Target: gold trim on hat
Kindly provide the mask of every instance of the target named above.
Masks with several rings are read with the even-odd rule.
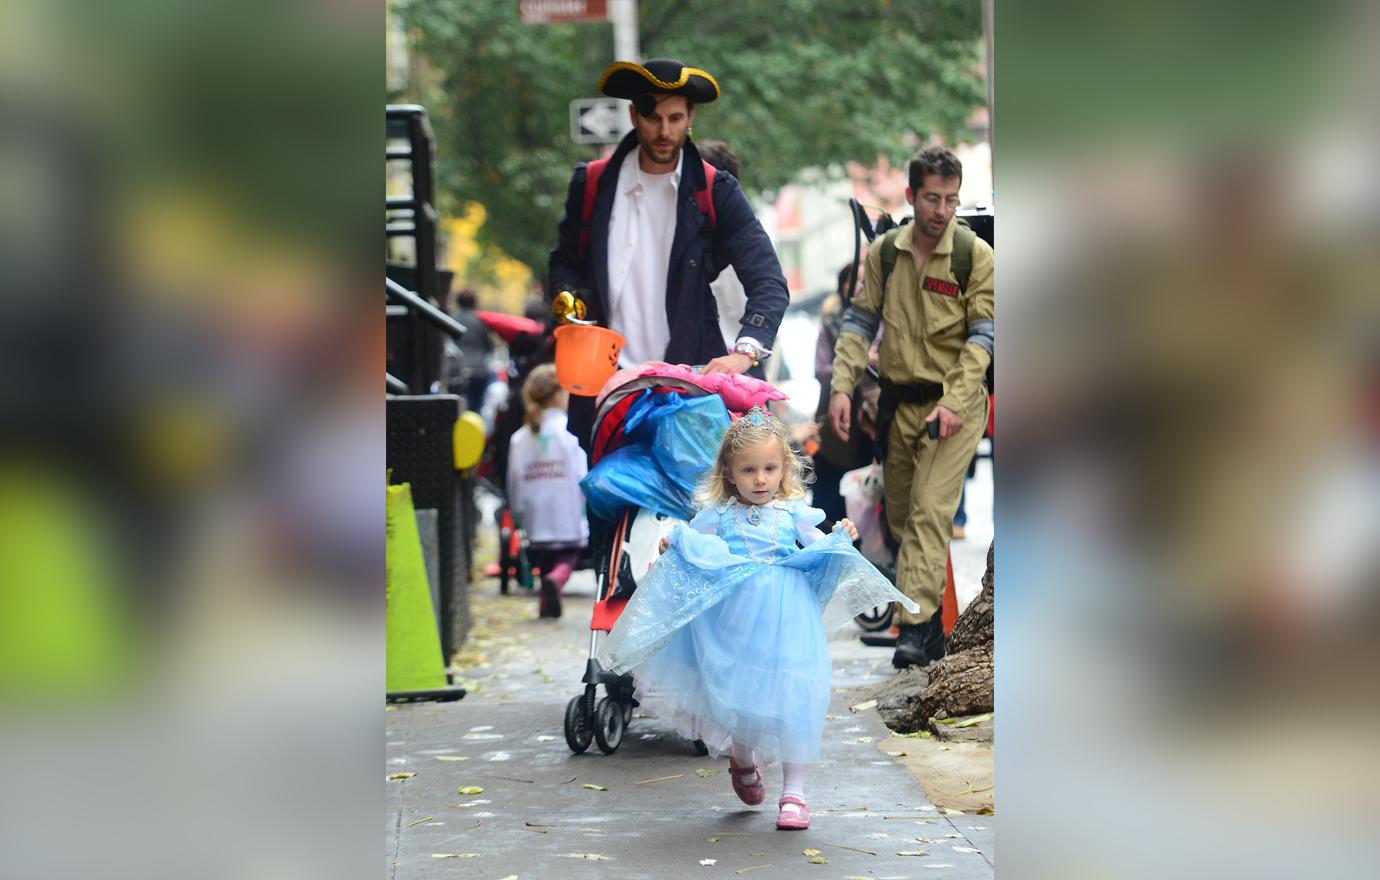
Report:
[[[707,72],[700,69],[683,66],[680,77],[674,83],[661,80],[645,68],[635,63],[629,62],[616,62],[603,73],[597,85],[597,89],[602,92],[607,81],[613,74],[621,70],[626,70],[634,72],[642,76],[658,88],[667,89],[677,89],[687,84],[691,74],[700,75],[709,81],[714,89],[716,98],[722,94],[715,79]]]

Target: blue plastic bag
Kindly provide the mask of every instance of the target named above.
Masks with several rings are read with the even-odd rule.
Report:
[[[612,520],[629,504],[681,519],[690,519],[693,513],[693,493],[704,472],[712,466],[730,417],[721,399],[713,395],[691,398],[674,391],[656,393],[648,388],[628,407],[623,428],[625,444],[601,460],[581,482],[590,515],[601,520]]]
[[[656,432],[662,420],[680,409],[685,403],[685,399],[679,392],[671,391],[655,392],[651,389],[644,389],[629,406],[624,416],[623,433],[627,442],[641,442],[652,444],[656,443]]]
[[[706,471],[712,467],[724,434],[730,421],[727,409],[719,397],[713,395],[687,399],[681,398],[678,406],[664,408],[669,410],[658,421],[652,452],[662,469],[674,484],[692,494]]]
[[[674,483],[664,471],[647,443],[634,443],[619,448],[599,461],[580,482],[586,498],[588,515],[600,520],[612,520],[626,507],[635,506],[684,520],[690,519],[693,514],[691,492]]]

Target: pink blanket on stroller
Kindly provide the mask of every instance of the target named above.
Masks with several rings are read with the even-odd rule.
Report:
[[[601,388],[596,398],[596,406],[600,405],[609,393],[632,379],[645,376],[652,376],[676,378],[697,386],[712,394],[720,396],[728,410],[735,413],[742,413],[769,400],[787,400],[787,395],[765,381],[750,376],[726,373],[702,374],[696,372],[686,365],[660,362],[646,362],[635,367],[618,371]]]

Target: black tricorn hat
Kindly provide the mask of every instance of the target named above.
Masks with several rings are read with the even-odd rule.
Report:
[[[712,102],[719,97],[720,91],[717,83],[709,73],[703,70],[686,66],[678,61],[670,59],[652,59],[641,65],[631,62],[616,62],[606,69],[598,83],[599,90],[608,97],[632,99],[639,113],[650,113],[653,106],[640,98],[655,94],[682,95],[695,104]]]

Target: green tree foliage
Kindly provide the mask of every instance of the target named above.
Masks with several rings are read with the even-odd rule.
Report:
[[[639,4],[641,49],[645,57],[672,57],[712,72],[722,88],[721,100],[696,111],[695,136],[728,141],[742,158],[745,185],[751,192],[776,189],[812,167],[839,172],[844,161],[871,163],[881,154],[899,163],[930,138],[964,141],[966,120],[984,100],[980,4],[975,0],[736,0],[644,0]],[[489,210],[480,247],[497,246],[543,275],[573,164],[597,156],[595,149],[570,140],[568,105],[573,98],[595,97],[598,76],[612,59],[612,27],[605,23],[525,25],[518,21],[516,3],[485,0],[416,0],[394,11],[403,17],[416,71],[405,93],[389,97],[427,105],[437,135],[437,181],[443,208],[454,208],[458,201],[479,201]]]

